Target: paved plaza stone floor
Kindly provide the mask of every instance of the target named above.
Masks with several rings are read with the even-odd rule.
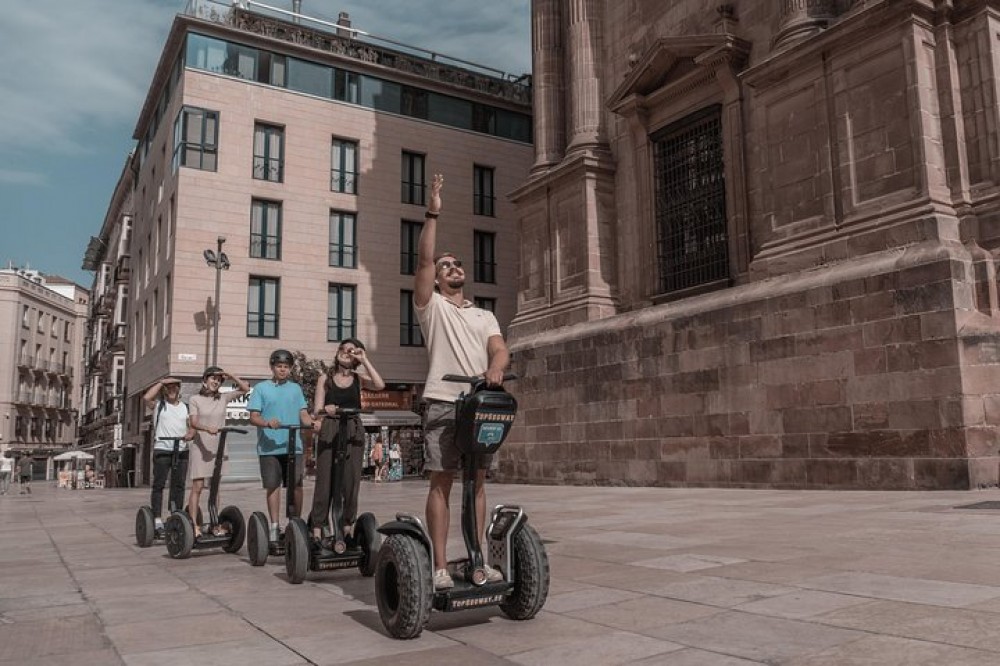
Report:
[[[304,585],[291,586],[277,557],[261,568],[250,567],[245,553],[197,552],[189,560],[172,561],[162,546],[142,550],[134,545],[134,510],[148,499],[148,489],[67,490],[36,482],[33,494],[0,496],[0,664],[89,666],[345,664],[536,665],[664,664],[678,666],[1000,665],[1000,510],[961,508],[972,503],[1000,500],[1000,492],[846,492],[490,485],[489,502],[520,503],[547,545],[552,577],[548,602],[534,621],[513,622],[494,608],[434,615],[418,640],[396,641],[385,634],[375,606],[372,581],[355,572],[310,573]],[[385,522],[399,509],[422,514],[425,482],[362,485],[362,506]],[[263,493],[252,483],[224,485],[224,503],[238,504],[247,515],[262,506]],[[458,556],[461,546],[455,510],[449,554]]]

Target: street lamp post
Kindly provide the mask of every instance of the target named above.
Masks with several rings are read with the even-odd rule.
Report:
[[[219,236],[217,239],[217,250],[207,249],[202,253],[208,265],[214,267],[216,272],[215,285],[215,291],[213,325],[213,337],[211,365],[215,366],[218,362],[217,358],[218,352],[218,337],[220,314],[220,309],[219,305],[221,282],[221,271],[230,269],[230,263],[226,254],[222,251],[222,247],[226,240],[225,237]]]

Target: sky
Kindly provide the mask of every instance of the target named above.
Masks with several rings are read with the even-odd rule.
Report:
[[[99,234],[114,187],[135,141],[130,138],[173,17],[184,10],[188,0],[11,0],[0,11],[0,109],[0,268],[29,266],[47,274],[59,275],[90,288],[94,274],[80,268],[89,237]],[[334,21],[341,10],[348,12],[355,29],[516,74],[531,72],[529,0],[367,0],[302,0],[302,14]],[[290,10],[292,0],[267,0],[265,4]]]

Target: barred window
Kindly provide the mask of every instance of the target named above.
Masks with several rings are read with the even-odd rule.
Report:
[[[413,300],[414,292],[411,290],[400,290],[400,346],[423,346],[424,342],[422,336],[422,332],[419,325]]]
[[[340,341],[356,335],[356,286],[330,283],[328,287],[328,307],[327,340],[331,342]]]
[[[655,177],[655,215],[657,230],[657,252],[661,292],[668,293],[702,286],[729,279],[728,240],[720,106],[713,106],[670,125],[652,136]]]
[[[417,263],[417,250],[419,239],[423,226],[422,222],[402,220],[401,225],[401,259],[400,272],[404,275],[415,275]]]
[[[281,222],[282,204],[278,202],[254,199],[252,205],[250,244],[250,257],[257,258],[280,260],[281,256]]]
[[[254,152],[253,161],[253,178],[275,182],[283,182],[283,168],[284,128],[276,126],[257,123],[255,127],[253,148]]]

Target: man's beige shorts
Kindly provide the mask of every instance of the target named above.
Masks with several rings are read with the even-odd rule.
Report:
[[[425,452],[425,470],[432,471],[456,471],[462,468],[461,455],[455,443],[455,435],[456,429],[454,404],[445,402],[433,401],[428,403],[424,418]],[[484,455],[480,457],[479,469],[486,469],[490,468],[494,455]]]

